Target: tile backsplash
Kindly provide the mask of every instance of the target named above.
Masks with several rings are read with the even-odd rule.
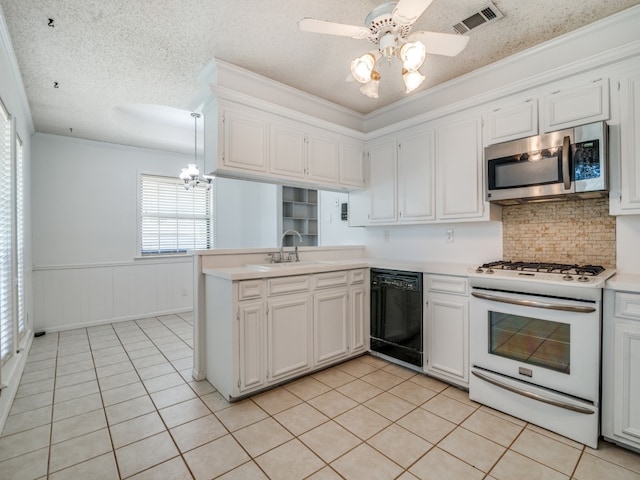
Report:
[[[514,261],[530,261],[587,264],[600,265],[612,268],[616,265],[616,242],[615,217],[609,215],[609,199],[583,199],[544,203],[535,203],[503,207],[503,259]]]

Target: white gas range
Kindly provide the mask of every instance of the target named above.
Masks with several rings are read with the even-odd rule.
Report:
[[[599,434],[600,372],[600,356],[602,313],[601,305],[604,282],[616,271],[597,266],[522,262],[493,262],[468,270],[469,282],[472,288],[470,314],[470,359],[471,363],[470,398],[491,407],[596,448]]]

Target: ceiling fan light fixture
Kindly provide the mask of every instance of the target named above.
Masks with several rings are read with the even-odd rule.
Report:
[[[379,91],[380,75],[377,71],[373,70],[371,76],[371,80],[360,87],[360,92],[365,95],[371,98],[379,98],[378,91]]]
[[[401,60],[403,63],[403,68],[409,71],[417,71],[424,63],[426,56],[426,48],[424,44],[418,40],[414,42],[406,42],[400,49],[399,55]]]
[[[402,77],[406,88],[405,93],[410,93],[420,86],[423,82],[425,80],[425,76],[418,71],[410,71],[406,69],[402,69]]]
[[[364,84],[370,81],[372,77],[372,73],[376,62],[376,59],[374,55],[370,53],[367,53],[355,59],[351,63],[351,72],[355,80],[360,83]]]

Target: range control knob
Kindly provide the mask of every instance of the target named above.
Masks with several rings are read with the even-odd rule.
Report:
[[[476,268],[475,273],[483,273],[483,271],[482,267],[477,267],[477,270]]]

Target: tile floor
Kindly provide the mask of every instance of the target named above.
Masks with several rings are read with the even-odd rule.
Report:
[[[604,442],[596,451],[470,401],[466,392],[367,355],[295,381],[238,403],[228,404],[206,381],[194,382],[191,378],[192,318],[173,315],[49,334],[35,339],[17,395],[0,440],[0,479],[15,479],[194,479],[256,480],[339,479],[359,480],[462,479],[516,480],[531,479],[640,479],[640,456]]]

